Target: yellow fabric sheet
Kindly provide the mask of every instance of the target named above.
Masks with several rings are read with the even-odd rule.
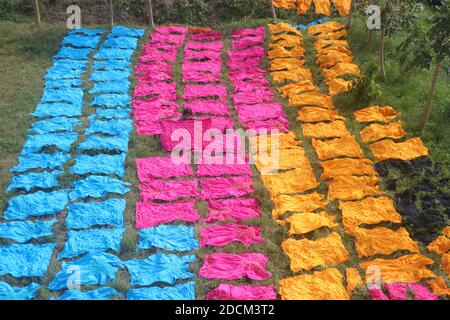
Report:
[[[272,77],[274,83],[281,83],[287,81],[297,81],[307,79],[312,79],[312,74],[311,70],[303,68],[299,68],[299,69],[288,71],[281,71],[271,72]]]
[[[450,296],[450,288],[446,285],[445,280],[442,276],[440,277],[438,277],[429,281],[427,281],[427,283],[430,287],[433,293],[437,295],[446,295]]]
[[[449,238],[450,238],[450,226],[446,226],[448,227],[445,227],[442,231],[443,234]]]
[[[330,68],[326,69],[322,69],[321,71],[325,78],[325,80],[330,80],[334,78],[346,75],[352,75],[359,76],[360,74],[360,70],[358,66],[352,63],[337,63],[336,65]]]
[[[305,52],[304,48],[300,47],[294,47],[293,49],[289,50],[286,49],[282,46],[276,45],[272,47],[272,49],[267,53],[269,59],[280,58],[294,58],[303,59],[304,57]]]
[[[286,23],[278,23],[274,24],[269,24],[267,25],[272,34],[274,34],[286,32],[295,33],[293,34],[301,35],[300,31],[290,25]]]
[[[342,38],[347,38],[347,31],[344,29],[341,30],[332,32],[323,32],[317,35],[317,38],[326,39],[333,40],[331,39],[338,40]]]
[[[397,159],[407,161],[415,159],[420,157],[429,155],[428,150],[419,137],[415,137],[404,142],[397,143],[391,140],[382,140],[371,145],[370,146],[371,150],[374,155],[377,162],[390,159]]]
[[[388,255],[397,251],[403,250],[407,250],[413,253],[419,253],[419,244],[411,239],[408,232],[405,228],[400,228],[395,231],[391,229],[383,227],[379,227],[374,229],[356,228],[352,230],[351,234],[355,239],[355,245],[359,258],[370,257],[379,254],[383,254]]]
[[[270,61],[270,69],[273,71],[279,71],[286,70],[288,71],[303,67],[305,63],[305,61],[293,58],[276,58]]]
[[[386,123],[390,122],[401,114],[397,113],[392,107],[388,106],[370,106],[372,107],[367,107],[354,112],[355,118],[356,116],[356,121],[361,123],[366,122],[381,122]]]
[[[296,234],[298,235],[305,234],[323,227],[333,228],[338,226],[338,224],[334,222],[335,217],[325,212],[315,213],[307,212],[302,213],[298,213],[288,217],[283,221],[280,222],[283,224],[286,222],[290,224],[289,234],[292,235]]]
[[[367,272],[369,267],[373,268],[372,270],[379,268],[380,273],[382,280],[386,283],[402,282],[409,283],[416,283],[421,281],[422,279],[431,278],[435,276],[434,272],[426,268],[427,265],[433,264],[433,260],[419,254],[411,254],[409,255],[405,255],[395,259],[376,259],[363,262],[360,264],[362,268],[366,269],[366,280],[370,280],[374,276],[374,272]]]
[[[373,162],[368,159],[361,159],[341,158],[330,160],[320,163],[324,171],[321,177],[324,180],[331,179],[343,175],[367,175],[376,176],[377,174],[373,166]]]
[[[310,270],[318,266],[336,265],[348,260],[349,256],[347,251],[344,246],[342,239],[339,234],[332,232],[329,236],[315,240],[301,239],[303,240],[295,240],[290,238],[282,242],[281,246],[284,252],[288,255],[291,260],[290,267],[293,272],[297,272],[303,270]]]
[[[320,208],[324,208],[327,204],[324,200],[324,195],[314,192],[309,194],[303,195],[297,195],[293,196],[287,195],[280,195],[272,197],[272,200],[274,204],[274,208],[272,211],[272,217],[277,218],[283,214],[287,212],[311,212],[315,210]]]
[[[328,121],[341,120],[345,120],[345,117],[340,116],[336,110],[319,108],[320,107],[305,107],[299,110],[297,120],[300,120],[302,122],[315,122]]]
[[[291,83],[278,88],[277,89],[282,97],[286,98],[292,95],[299,94],[312,91],[320,92],[320,89],[315,86],[312,82],[311,80],[303,80],[292,83]]]
[[[321,50],[327,50],[327,47],[338,47],[343,48],[350,51],[342,51],[345,52],[349,52],[350,55],[351,53],[349,46],[348,40],[327,39],[318,39],[314,42],[313,46],[316,52],[321,52]],[[339,51],[342,49],[337,49],[335,50]]]
[[[307,92],[302,94],[294,95],[289,96],[289,107],[314,106],[321,107],[330,109],[334,109],[332,98],[331,96],[327,95],[317,92]]]
[[[312,0],[297,0],[297,11],[298,15],[302,15],[306,14],[309,10],[310,7],[312,3]]]
[[[351,294],[353,290],[357,288],[358,287],[362,287],[364,286],[364,282],[358,270],[354,268],[347,268],[346,271],[346,276],[347,290],[348,294]]]
[[[450,249],[450,239],[444,236],[440,236],[427,246],[428,250],[436,253],[441,254],[448,252]]]
[[[358,142],[356,141],[354,136],[346,136],[346,137],[334,139],[326,141],[321,141],[317,139],[312,139],[312,144],[318,156],[319,160],[327,160],[337,158],[343,156],[355,158],[364,158],[363,152]]]
[[[392,199],[388,197],[369,197],[360,201],[352,202],[340,202],[340,208],[342,212],[342,221],[346,232],[349,233],[354,229],[363,224],[371,225],[383,222],[401,223],[402,219],[401,215],[396,210]]]
[[[269,49],[274,49],[278,47],[300,47],[303,49],[302,47],[303,43],[303,39],[301,36],[281,33],[283,34],[272,35],[271,38],[271,42],[273,42],[269,44]]]
[[[309,166],[297,169],[281,173],[270,175],[266,175],[261,177],[264,184],[271,194],[272,196],[282,194],[289,194],[300,193],[317,188],[319,184],[314,175],[312,168]]]
[[[441,257],[441,266],[444,271],[450,276],[450,252],[446,252],[448,253],[444,253]]]
[[[327,138],[338,138],[347,136],[351,135],[346,126],[344,121],[339,120],[327,123],[323,122],[313,124],[309,123],[302,124],[302,129],[304,137],[309,137],[322,139]]]
[[[306,274],[284,279],[279,282],[280,286],[280,294],[283,300],[349,300],[350,298],[345,289],[342,283],[342,276],[338,269],[334,268],[330,268],[323,271],[318,271],[311,274]]]
[[[334,66],[338,63],[352,63],[353,60],[352,57],[343,52],[331,50],[324,54],[319,54],[317,55],[316,64],[317,64],[322,68],[330,68]]]
[[[331,16],[331,5],[330,0],[313,0],[315,7],[315,13],[318,14],[322,14],[327,16]]]
[[[249,137],[249,145],[251,154],[254,155],[258,153],[262,153],[266,152],[270,153],[272,149],[272,143],[274,150],[283,149],[293,148],[302,145],[302,141],[297,140],[294,132],[289,132],[287,133],[276,133],[268,135],[263,135],[253,136]]]
[[[334,21],[329,21],[324,23],[308,27],[308,34],[313,35],[317,35],[321,33],[325,33],[338,31],[343,29],[345,28],[341,23]]]
[[[360,134],[363,141],[367,143],[377,141],[386,138],[397,139],[401,139],[407,134],[403,128],[402,123],[400,121],[396,122],[390,123],[386,125],[377,124],[373,124],[361,130]]]
[[[337,8],[340,15],[343,16],[348,16],[350,12],[352,0],[332,0],[333,5]]]
[[[317,55],[322,55],[327,54],[330,52],[340,52],[346,54],[346,55],[351,57],[352,55],[352,51],[347,47],[336,44],[330,44],[330,45],[323,47],[317,46],[316,53],[317,51]],[[332,40],[320,39],[316,41],[329,41],[329,43],[333,43],[330,41],[340,42],[342,42],[341,41],[345,43],[346,40]]]
[[[328,195],[328,200],[331,201],[335,199],[344,200],[357,200],[369,195],[376,195],[384,193],[380,189],[378,185],[379,180],[378,177],[370,176],[338,176],[329,182]]]
[[[304,149],[301,147],[295,147],[297,148],[285,149],[280,149],[276,151],[276,154],[268,154],[268,155],[260,153],[254,157],[256,166],[259,172],[266,172],[271,168],[278,170],[287,170],[291,169],[309,167],[310,163],[309,159],[306,157]],[[267,151],[270,152],[270,149]]]
[[[342,93],[347,92],[351,90],[353,86],[353,81],[351,80],[346,80],[342,78],[334,78],[334,79],[327,81],[326,82],[329,88],[329,94],[333,96]]]
[[[282,9],[291,9],[295,8],[295,0],[273,0],[273,3],[274,7]]]

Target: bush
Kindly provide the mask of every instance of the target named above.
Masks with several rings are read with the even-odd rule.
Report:
[[[11,0],[0,0],[0,19],[5,19],[3,20],[10,19],[13,17],[13,4]]]

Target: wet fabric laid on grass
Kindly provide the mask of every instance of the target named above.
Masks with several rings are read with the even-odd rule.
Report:
[[[123,108],[109,109],[105,109],[97,108],[96,111],[96,115],[98,118],[113,119],[126,119],[130,118],[131,109]]]
[[[71,201],[78,199],[93,198],[100,198],[112,193],[115,194],[119,194],[123,195],[129,192],[130,190],[127,186],[131,185],[130,183],[117,179],[106,176],[91,175],[84,179],[72,182],[72,190],[69,194]]]
[[[130,285],[134,286],[135,285],[148,286],[158,282],[161,282],[169,284],[175,284],[176,281],[180,279],[186,279],[193,278],[195,275],[189,271],[189,264],[195,261],[196,259],[194,255],[179,256],[178,255],[157,253],[143,260],[137,259],[129,260],[124,263],[130,274]]]
[[[150,182],[156,178],[161,178],[165,179],[170,178],[179,178],[188,177],[193,175],[192,167],[188,164],[184,163],[178,164],[174,163],[171,157],[154,157],[150,158],[146,158],[136,159],[137,171],[138,177],[141,182]]]
[[[400,115],[400,113],[397,113],[392,107],[388,106],[371,106],[373,107],[368,107],[354,112],[355,117],[357,122],[363,123],[364,122],[381,122],[386,123],[390,122]]]
[[[303,270],[310,270],[315,267],[320,266],[336,265],[346,261],[349,259],[349,255],[342,241],[342,238],[336,233],[331,233],[329,236],[315,240],[301,239],[303,240],[295,240],[291,238],[284,241],[281,245],[284,252],[290,257],[291,261],[290,267],[293,272],[297,272]]]
[[[185,198],[197,198],[200,194],[198,190],[198,180],[184,180],[168,181],[154,180],[148,182],[139,184],[138,188],[141,192],[140,195],[140,199],[143,201],[162,200],[167,201],[171,201],[180,199]]]
[[[68,206],[68,214],[65,221],[66,227],[70,229],[86,229],[95,226],[107,226],[124,227],[124,222],[123,217],[125,209],[126,203],[125,199],[111,199],[101,202],[79,202]]]
[[[406,134],[402,126],[402,124],[399,120],[399,122],[395,122],[385,125],[376,124],[372,124],[359,132],[362,138],[362,141],[366,143],[373,142],[386,138],[390,138],[395,140],[403,138]]]
[[[127,94],[103,94],[101,95],[95,96],[94,100],[92,101],[92,105],[94,106],[105,107],[126,107],[130,105],[131,103],[131,99],[129,95]]]
[[[433,293],[437,295],[443,295],[450,296],[450,288],[446,285],[445,280],[442,276],[440,277],[438,277],[429,281],[427,281],[427,283],[431,288]]]
[[[390,159],[397,159],[407,161],[415,159],[420,157],[429,155],[427,147],[423,143],[421,139],[417,137],[418,138],[413,138],[406,141],[397,143],[391,140],[382,140],[378,142],[374,143],[370,145],[371,150],[374,155],[377,163],[378,162]]]
[[[23,287],[14,287],[5,282],[0,282],[0,300],[30,300],[34,299],[38,291],[42,286],[36,283],[31,283],[30,285]]]
[[[67,47],[62,47],[57,53],[54,57],[54,59],[66,59],[83,60],[87,60],[89,56],[93,49],[90,48],[86,49],[75,48]]]
[[[54,250],[56,245],[54,244],[12,244],[14,245],[0,246],[0,255],[2,258],[0,261],[0,275],[4,275],[8,274],[16,278],[25,277],[43,277],[47,271]]]
[[[343,158],[334,159],[322,162],[320,164],[323,169],[323,174],[322,172],[321,178],[325,180],[335,178],[339,176],[352,175],[363,175],[376,176],[377,174],[373,166],[373,162],[368,159],[357,159]]]
[[[316,179],[311,167],[306,167],[301,169],[296,169],[286,172],[269,175],[261,176],[263,183],[272,195],[287,194],[301,193],[316,188],[320,185]]]
[[[38,221],[34,222],[30,221],[18,221],[12,222],[0,223],[0,239],[6,239],[21,243],[26,242],[32,239],[36,239],[44,237],[48,237],[53,236],[53,232],[52,227],[57,221],[57,219],[52,219],[48,221]]]
[[[273,286],[239,286],[228,284],[221,283],[218,287],[208,292],[205,297],[205,300],[277,300],[277,295]]]
[[[239,242],[248,247],[256,243],[260,243],[265,241],[261,236],[261,228],[257,227],[233,224],[225,224],[221,225],[206,227],[200,230],[200,246],[207,246],[224,247],[233,242]]]
[[[321,141],[316,139],[312,139],[312,144],[318,156],[319,160],[328,160],[344,156],[354,158],[364,158],[364,154],[359,144],[356,140],[354,136],[347,136],[345,137],[339,138],[325,141]]]
[[[450,251],[450,239],[444,236],[440,236],[426,247],[428,248],[427,249],[432,252],[434,252],[438,254],[443,254],[449,251]]]
[[[93,86],[89,92],[92,95],[96,94],[113,93],[118,93],[122,94],[127,93],[131,84],[128,80],[121,80],[123,81],[118,81],[98,82],[93,84]]]
[[[115,280],[115,275],[120,268],[124,268],[124,264],[122,262],[117,256],[103,252],[90,252],[81,258],[73,261],[66,261],[62,262],[62,270],[57,273],[49,285],[49,289],[55,291],[68,288],[69,286],[86,285],[98,285],[103,286]]]
[[[280,280],[280,294],[283,300],[349,300],[350,298],[343,285],[343,281],[342,276],[338,269],[331,268],[323,271],[318,271],[311,274],[306,274]]]
[[[31,216],[40,216],[51,215],[59,213],[64,209],[69,200],[68,194],[67,190],[58,190],[60,191],[48,192],[48,193],[40,191],[32,194],[20,195],[10,199],[6,210],[3,217],[7,220],[23,220]]]
[[[252,280],[259,280],[261,281],[270,279],[272,275],[269,271],[266,270],[266,265],[269,259],[267,256],[257,253],[245,253],[241,254],[223,253],[215,253],[213,254],[205,255],[203,264],[199,272],[200,276],[207,279],[216,279],[233,280],[240,279],[245,277]]]
[[[31,128],[31,130],[38,134],[52,133],[53,132],[62,131],[73,132],[78,125],[79,127],[82,123],[81,120],[75,118],[59,117],[52,118],[35,122]]]
[[[82,105],[71,104],[67,103],[53,103],[49,104],[45,103],[43,104],[39,104],[36,109],[31,115],[40,118],[52,117],[59,116],[74,117],[82,115]]]
[[[309,159],[307,158],[303,147],[295,147],[288,149],[284,149],[276,150],[274,153],[273,150],[267,150],[267,154],[260,151],[258,155],[254,156],[255,164],[258,170],[262,174],[267,174],[273,171],[282,170],[286,170],[300,168],[305,168],[305,171],[311,167]]]
[[[270,151],[273,147],[274,150],[281,149],[279,150],[294,148],[301,145],[302,143],[301,141],[297,140],[295,135],[292,131],[288,133],[274,133],[269,135],[265,135],[249,136],[249,145],[251,154],[258,154],[264,150]]]
[[[256,199],[252,199],[234,198],[235,199],[221,200],[211,200],[207,202],[208,210],[208,215],[202,220],[206,223],[213,223],[219,221],[226,221],[228,220],[236,222],[240,222],[248,220],[254,218],[260,218],[262,215],[258,208],[258,202]]]
[[[17,189],[23,189],[28,192],[35,188],[48,189],[60,186],[59,185],[58,178],[63,172],[61,171],[51,171],[49,172],[42,172],[36,173],[34,172],[16,176],[13,176],[10,184],[7,189],[7,192]]]
[[[331,138],[339,138],[351,135],[346,126],[344,121],[337,120],[339,121],[335,121],[328,123],[322,123],[322,122],[314,124],[306,123],[302,125],[303,135],[306,137],[318,138],[322,139]]]
[[[48,134],[29,135],[25,143],[21,152],[21,155],[26,155],[32,153],[37,153],[41,151],[45,148],[51,146],[55,146],[58,150],[62,151],[69,152],[72,145],[78,138],[78,133],[46,133]]]
[[[41,154],[31,154],[24,156],[18,156],[18,165],[10,169],[10,172],[23,172],[32,169],[55,169],[59,167],[63,167],[66,161],[68,161],[71,157],[70,155],[65,153],[57,152],[58,153],[50,154],[43,153]]]
[[[116,150],[124,152],[128,152],[128,147],[129,137],[128,133],[115,136],[105,136],[91,135],[87,136],[83,142],[78,145],[77,149],[78,151],[89,150]]]
[[[166,204],[156,204],[144,202],[138,202],[136,205],[136,228],[140,229],[152,227],[165,223],[170,223],[179,220],[193,223],[198,221],[201,218],[195,209],[195,201],[185,201],[187,202],[182,202]]]
[[[383,192],[378,185],[379,181],[379,177],[367,176],[338,176],[333,179],[329,184],[328,193],[327,198],[331,201],[335,199],[344,200],[359,200],[365,196],[372,195],[376,195],[383,194]]]
[[[124,60],[130,63],[130,59],[134,52],[134,50],[130,49],[105,48],[103,47],[98,50],[98,52],[94,55],[94,59],[99,60]]]
[[[195,231],[193,227],[183,226],[161,225],[159,226],[140,230],[138,234],[139,238],[138,247],[140,249],[149,249],[158,248],[170,251],[181,251],[179,252],[189,251],[198,248],[198,242],[195,238]]]
[[[120,252],[120,245],[125,228],[118,228],[114,229],[94,229],[79,231],[68,231],[67,236],[67,240],[62,251],[58,256],[58,259],[68,258],[72,258],[88,252],[101,252],[110,249],[116,252]]]
[[[118,298],[122,295],[114,289],[108,287],[104,287],[88,291],[82,291],[77,289],[69,290],[65,291],[62,295],[57,298],[49,298],[52,300],[107,300],[111,300],[114,298]]]
[[[308,123],[311,122],[311,123],[316,122],[326,121],[345,120],[345,118],[339,115],[337,111],[335,110],[316,107],[304,107],[298,111],[298,115],[297,120]]]
[[[209,176],[211,177],[215,177],[223,175],[241,175],[252,176],[252,171],[247,159],[244,163],[235,163],[234,156],[229,158],[220,156],[221,157],[213,157],[203,158],[203,163],[199,164],[198,163],[196,175],[199,177],[205,177]]]
[[[127,154],[123,153],[118,155],[113,155],[101,154],[96,156],[82,155],[75,158],[75,164],[71,167],[70,172],[74,174],[82,175],[87,174],[114,174],[120,177],[124,177],[125,159]]]
[[[151,287],[145,288],[131,289],[127,292],[126,296],[127,300],[195,300],[195,282],[189,282],[185,284],[181,284],[171,287],[166,287],[162,288],[158,287]]]
[[[315,230],[323,227],[327,227],[331,229],[338,226],[338,224],[334,222],[335,217],[324,212],[317,213],[311,213],[305,212],[303,213],[298,213],[290,216],[284,220],[279,222],[283,224],[287,222],[290,226],[289,233],[290,235],[297,234],[305,234]]]
[[[218,100],[196,100],[192,101],[188,101],[184,102],[184,109],[191,109],[194,114],[211,114],[219,116],[230,116],[231,114],[225,102]]]
[[[251,178],[247,176],[241,176],[243,177],[219,178],[213,178],[203,179],[200,181],[201,189],[200,197],[205,200],[232,197],[238,197],[247,195],[253,193],[253,182]]]
[[[350,295],[355,289],[360,288],[364,288],[365,284],[357,268],[348,268],[346,269],[346,273],[347,293]]]
[[[287,212],[296,212],[300,213],[307,212],[312,212],[317,209],[325,207],[327,203],[324,201],[325,199],[323,195],[315,192],[309,194],[303,195],[297,195],[293,196],[287,195],[283,195],[273,196],[272,200],[274,204],[274,208],[272,211],[272,217],[277,218]]]

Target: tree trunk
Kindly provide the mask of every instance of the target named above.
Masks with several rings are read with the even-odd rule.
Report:
[[[38,0],[34,0],[33,2],[35,13],[35,21],[37,26],[40,27],[41,25],[41,17],[39,4]]]
[[[346,29],[349,29],[352,25],[353,18],[354,6],[356,6],[355,1],[353,0],[351,1],[350,10],[348,17],[346,25]]]
[[[368,33],[369,31],[368,40],[368,53],[371,53],[372,46],[373,30],[369,30]]]
[[[437,62],[433,76],[431,86],[429,90],[427,100],[422,117],[421,129],[423,130],[428,120],[431,109],[432,102],[436,87],[437,81],[438,76],[441,68],[441,63]]]
[[[272,0],[267,0],[270,2],[271,6],[272,14],[274,21],[275,22],[277,22],[277,18],[275,8]]]
[[[154,28],[155,28],[153,13],[153,11],[152,0],[148,0],[148,5],[149,11],[148,9],[149,19],[149,23],[153,29]]]
[[[110,12],[111,26],[114,26],[114,15],[113,0],[109,0],[110,4]]]
[[[380,31],[380,65],[381,71],[384,81],[387,81],[387,79],[385,67],[385,31],[383,23],[382,23]]]

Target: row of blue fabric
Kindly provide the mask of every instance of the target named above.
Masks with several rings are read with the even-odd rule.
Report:
[[[33,115],[38,119],[32,126],[15,167],[10,170],[14,175],[6,192],[17,194],[11,198],[2,218],[8,221],[0,223],[0,238],[13,244],[0,246],[0,276],[7,275],[18,278],[43,277],[46,273],[56,245],[52,226],[59,221],[55,216],[65,209],[69,201],[69,190],[60,189],[59,177],[64,173],[64,164],[72,157],[70,152],[78,137],[75,129],[83,123],[78,117],[82,116],[84,91],[82,78],[89,66],[88,58],[100,41],[103,30],[89,30],[81,29],[69,33],[64,39],[60,50],[54,57],[54,63],[45,76],[46,83],[42,97]],[[33,282],[25,287],[14,287],[5,282],[0,282],[0,299],[33,299],[42,285]],[[39,239],[40,244],[30,243],[32,239]]]

